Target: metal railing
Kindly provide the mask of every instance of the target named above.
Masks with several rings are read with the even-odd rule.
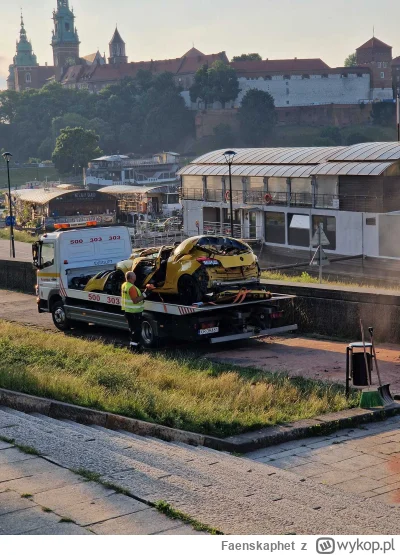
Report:
[[[381,211],[381,200],[377,197],[354,195],[314,194],[308,192],[300,193],[292,193],[272,191],[256,190],[248,191],[232,191],[232,203],[263,206],[314,207],[314,208],[353,211],[377,212]],[[216,190],[188,189],[184,188],[182,196],[184,200],[197,200],[207,202],[226,202],[227,206],[229,205],[229,196],[222,190]]]
[[[262,226],[251,225],[251,224],[246,225],[238,223],[233,223],[233,237],[237,238],[248,239],[252,239],[256,240],[262,237]],[[230,223],[228,222],[220,223],[222,222],[217,222],[203,221],[203,231],[200,227],[200,234],[202,230],[203,232],[204,235],[215,235],[232,236]],[[198,233],[197,229],[195,233]]]

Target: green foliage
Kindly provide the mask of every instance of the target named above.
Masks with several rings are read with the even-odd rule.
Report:
[[[207,525],[205,525],[183,512],[175,509],[168,503],[162,500],[155,502],[154,506],[157,510],[170,518],[182,521],[184,523],[193,526],[194,530],[206,532],[212,535],[223,535],[223,532],[220,531]]]
[[[242,104],[239,110],[238,115],[240,123],[241,135],[247,145],[257,147],[264,146],[267,139],[270,135],[275,125],[277,119],[273,97],[268,92],[252,89],[245,94],[242,100]]]
[[[222,124],[217,125],[213,130],[213,141],[212,149],[227,148],[233,145],[235,141],[235,137],[232,129],[230,124]]]
[[[357,66],[357,59],[356,54],[355,52],[347,56],[347,57],[344,62],[344,67],[350,67]]]
[[[14,160],[24,161],[31,157],[46,159],[50,158],[61,130],[69,127],[92,131],[99,135],[99,147],[108,153],[123,152],[150,152],[161,148],[176,149],[181,142],[194,133],[194,114],[187,109],[172,74],[166,73],[154,76],[151,72],[140,70],[135,79],[126,78],[117,84],[105,88],[98,94],[91,94],[87,91],[63,88],[60,84],[54,83],[47,85],[40,90],[30,90],[20,93],[9,91],[0,91],[0,144],[5,145],[14,155]]]
[[[232,61],[236,62],[243,61],[261,61],[262,59],[262,57],[257,53],[251,53],[247,54],[243,54],[239,56],[234,56],[232,59]]]
[[[350,133],[347,137],[346,141],[347,145],[351,145],[360,143],[369,142],[369,138],[364,134],[359,132],[353,132],[355,133]]]
[[[395,124],[396,112],[396,107],[395,103],[383,102],[375,102],[372,107],[372,114],[373,124],[378,125],[387,126]]]
[[[57,169],[61,174],[71,172],[74,166],[86,167],[90,160],[102,155],[102,152],[98,145],[99,136],[93,131],[89,130],[85,130],[81,127],[72,128],[68,127],[66,129],[62,129],[56,141],[56,145],[53,154],[53,160]]]
[[[326,127],[320,131],[320,137],[323,139],[328,139],[332,141],[331,145],[341,145],[342,143],[342,138],[340,129],[337,127],[329,126],[331,127]],[[328,144],[327,144],[326,146],[332,146]]]
[[[208,104],[218,101],[224,106],[225,103],[236,99],[240,91],[236,71],[228,65],[224,64],[221,60],[217,60],[209,68],[206,64],[196,72],[193,85],[190,89],[190,97],[193,103],[199,99]]]

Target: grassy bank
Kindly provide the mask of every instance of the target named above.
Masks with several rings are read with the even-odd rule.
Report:
[[[28,232],[24,231],[22,231],[14,230],[14,237],[15,241],[28,243],[32,243],[39,239],[36,237],[32,237]],[[8,227],[0,229],[0,239],[9,240],[10,236],[10,231]]]
[[[289,422],[347,408],[349,404],[344,397],[342,387],[315,382],[299,378],[291,379],[283,375],[263,373],[254,369],[241,369],[228,365],[221,365],[202,360],[168,358],[160,354],[132,355],[127,351],[95,341],[90,341],[42,331],[0,321],[0,387],[37,395],[120,414],[187,430],[223,436],[284,422]]]
[[[10,180],[12,188],[16,187],[21,188],[28,182],[37,180],[43,182],[47,179],[49,182],[54,181],[58,181],[60,178],[56,169],[52,167],[42,168],[38,168],[34,167],[30,168],[16,168],[12,167],[10,173]],[[8,183],[6,170],[4,166],[0,166],[0,189],[7,189]]]
[[[261,275],[262,278],[268,280],[274,280],[308,284],[319,284],[319,277],[312,276],[306,272],[303,272],[299,275],[290,275],[276,271],[263,271]],[[393,287],[382,285],[379,286],[357,283],[353,281],[338,280],[323,278],[321,283],[323,284],[340,287],[347,287],[367,289],[379,289],[391,291],[399,291],[398,287]]]

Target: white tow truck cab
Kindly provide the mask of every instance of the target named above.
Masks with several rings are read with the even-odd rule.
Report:
[[[32,247],[34,265],[37,269],[37,303],[39,312],[51,312],[56,328],[63,330],[84,324],[96,324],[128,331],[128,327],[122,311],[120,296],[84,291],[80,284],[103,270],[113,270],[118,262],[129,259],[132,252],[131,240],[128,228],[124,227],[89,227],[45,233]],[[278,334],[297,329],[297,324],[281,325],[279,321],[283,317],[282,302],[289,303],[294,296],[273,294],[271,299],[244,302],[240,304],[204,304],[200,306],[186,306],[162,301],[146,300],[142,328],[142,342],[147,347],[156,346],[161,338],[172,338],[191,341],[206,339],[213,343]]]

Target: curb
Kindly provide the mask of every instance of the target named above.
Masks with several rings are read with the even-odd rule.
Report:
[[[329,434],[339,429],[354,427],[365,423],[383,420],[400,413],[400,403],[396,402],[389,407],[381,409],[350,409],[288,424],[275,426],[224,438],[220,438],[172,428],[157,424],[97,410],[83,407],[0,388],[0,405],[8,407],[26,413],[37,412],[56,419],[68,419],[84,425],[96,425],[117,431],[121,430],[126,431],[142,436],[151,436],[167,441],[181,442],[194,446],[202,446],[221,451],[242,454],[266,447],[298,439],[314,436]]]

